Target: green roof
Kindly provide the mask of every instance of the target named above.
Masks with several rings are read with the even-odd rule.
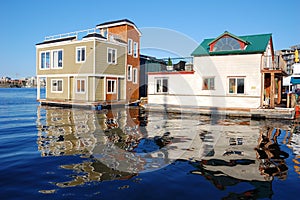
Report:
[[[203,41],[192,53],[191,55],[193,56],[214,55],[221,55],[242,54],[264,53],[266,49],[268,44],[272,36],[272,34],[260,34],[254,35],[238,36],[234,36],[234,35],[229,33],[230,32],[225,32],[225,33],[218,37],[217,38],[205,39]],[[247,44],[246,48],[243,50],[239,50],[221,51],[209,52],[210,48],[209,45],[216,40],[220,38],[224,35],[225,34],[226,34],[242,41],[246,42]]]

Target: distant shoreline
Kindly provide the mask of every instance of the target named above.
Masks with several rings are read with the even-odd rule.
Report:
[[[28,87],[21,85],[17,85],[8,83],[4,84],[2,84],[4,83],[0,84],[0,88],[36,88],[36,86]]]

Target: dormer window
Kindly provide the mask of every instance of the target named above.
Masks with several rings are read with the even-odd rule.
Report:
[[[215,44],[213,48],[213,51],[226,51],[237,50],[241,50],[241,46],[239,42],[235,39],[231,37],[227,37],[229,36],[221,38],[215,43]]]
[[[249,42],[240,37],[234,35],[226,31],[223,34],[218,37],[214,39],[209,43],[208,42],[209,47],[209,51],[212,52],[232,51],[246,50],[244,49],[246,49]]]

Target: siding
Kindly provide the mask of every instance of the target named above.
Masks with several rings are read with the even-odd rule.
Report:
[[[253,54],[249,55],[241,55],[221,56],[199,57],[194,57],[194,69],[199,76],[201,77],[199,82],[200,86],[196,92],[198,94],[226,95],[228,90],[228,76],[245,76],[245,89],[246,95],[260,96],[261,84],[261,75],[260,71],[261,59],[261,54]],[[206,76],[215,76],[215,91],[202,91],[202,77]]]
[[[68,79],[65,77],[57,77],[53,78],[48,78],[46,79],[47,83],[46,88],[46,93],[47,99],[58,100],[64,100],[68,98]],[[55,79],[61,79],[63,82],[63,86],[62,84],[63,90],[63,92],[53,92],[52,94],[51,89],[52,86],[51,81],[51,80]]]
[[[96,80],[95,86],[96,84],[95,93],[96,100],[104,100],[104,79],[103,77],[99,78],[101,77],[96,77],[96,78],[95,82]]]
[[[239,108],[256,108],[260,106],[261,84],[261,75],[260,70],[261,56],[260,54],[246,55],[222,56],[200,57],[194,57],[194,66],[195,74],[170,74],[148,75],[148,104],[166,104],[182,106],[226,107]],[[241,76],[245,77],[245,95],[236,95],[228,94],[228,76]],[[160,77],[164,77],[168,78],[169,89],[168,94],[155,94],[155,79]],[[215,77],[215,90],[202,90],[202,77]]]
[[[88,82],[88,78],[83,76],[80,76],[76,77],[72,80],[74,80],[73,84],[73,88],[71,88],[69,89],[74,91],[74,99],[78,100],[79,101],[83,101],[87,100],[88,90],[89,92],[88,86],[89,88]],[[81,79],[85,80],[85,92],[81,93],[78,93],[77,90],[77,80],[80,79],[81,81]]]
[[[96,44],[96,71],[95,69],[96,74],[108,74],[125,76],[125,66],[126,46],[121,46],[116,44],[101,42],[98,41]],[[117,64],[108,64],[107,60],[108,48],[112,48],[117,50]]]
[[[37,47],[37,64],[36,68],[37,74],[37,75],[58,74],[68,74],[89,73],[93,73],[94,53],[93,54],[94,42],[92,41],[81,41],[79,42],[75,41],[77,42],[72,42],[65,44],[60,44],[50,45],[43,47]],[[63,68],[61,69],[47,69],[41,70],[40,67],[40,52],[43,51],[48,51],[57,50],[62,48],[63,52]],[[86,61],[82,63],[76,63],[76,47],[80,47],[78,46],[85,46],[86,48]]]

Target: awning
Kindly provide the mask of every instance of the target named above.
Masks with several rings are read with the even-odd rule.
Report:
[[[291,77],[291,82],[290,80],[291,84],[296,85],[296,84],[300,84],[300,77]]]

